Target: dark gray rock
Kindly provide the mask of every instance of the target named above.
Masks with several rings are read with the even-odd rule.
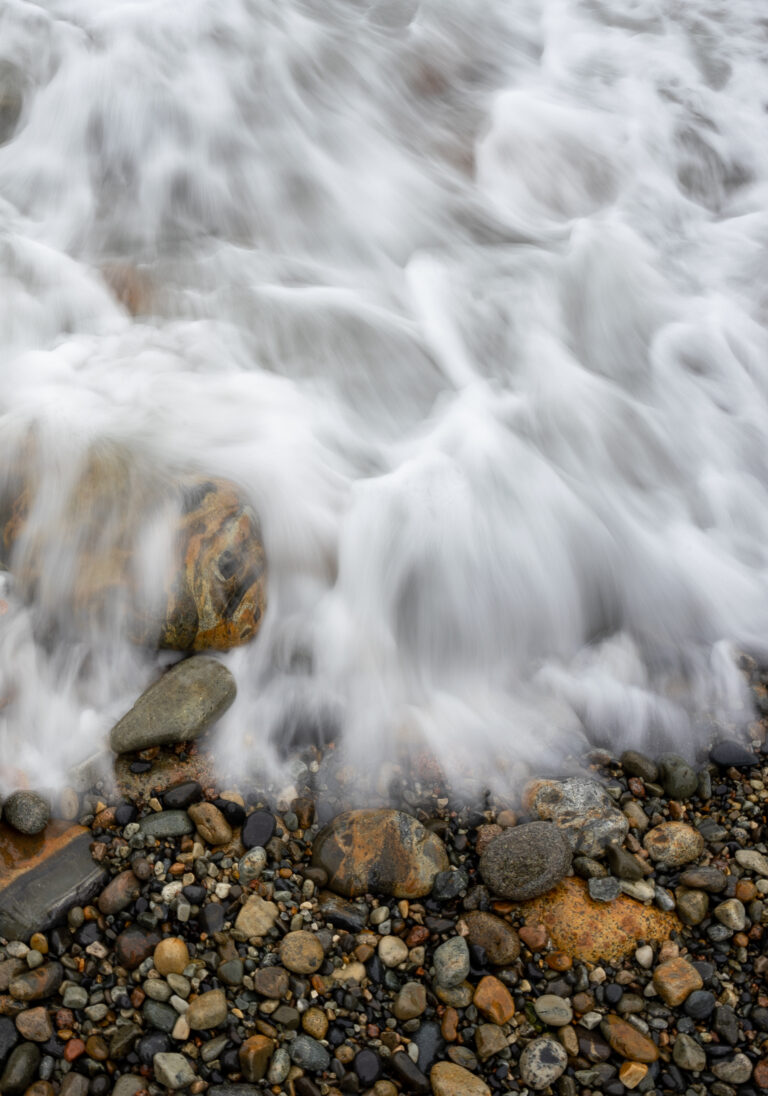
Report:
[[[12,828],[23,834],[34,835],[42,832],[50,819],[50,808],[48,802],[40,795],[34,791],[20,790],[10,795],[3,805],[3,818]]]
[[[741,743],[735,740],[725,740],[715,744],[708,753],[711,761],[721,767],[749,768],[757,765],[759,761],[754,752],[748,749]]]
[[[480,859],[480,873],[485,883],[501,897],[513,900],[525,900],[539,896],[552,889],[569,871],[572,855],[571,846],[556,825],[550,822],[539,821],[508,828],[488,844]]]
[[[19,1045],[11,1052],[0,1080],[0,1092],[5,1096],[21,1096],[36,1077],[41,1056],[39,1048],[34,1043],[24,1042]]]
[[[636,751],[629,750],[621,754],[620,762],[625,772],[630,776],[638,777],[647,782],[654,783],[658,780],[658,769],[655,763],[644,755]]]
[[[110,745],[115,753],[133,752],[157,745],[173,744],[195,739],[224,714],[234,701],[236,693],[236,682],[227,667],[215,659],[203,656],[196,656],[178,663],[141,695],[132,708],[115,726],[110,733]]]
[[[327,1049],[317,1040],[305,1034],[300,1034],[288,1046],[289,1053],[293,1064],[311,1072],[322,1072],[330,1066],[330,1055]]]
[[[27,940],[35,931],[46,932],[61,919],[69,907],[86,905],[102,888],[107,878],[107,873],[93,861],[90,851],[91,834],[74,826],[69,832],[52,843],[49,855],[42,854],[30,861],[30,866],[0,890],[0,935],[8,939]]]
[[[193,833],[195,828],[193,823],[186,811],[171,810],[155,813],[144,818],[139,822],[141,833],[160,838],[172,838]]]
[[[613,901],[618,897],[621,892],[621,885],[618,879],[611,876],[603,878],[593,878],[588,881],[588,889],[590,897],[595,901],[608,902]]]
[[[671,798],[677,800],[687,799],[696,794],[698,787],[698,774],[688,763],[684,758],[674,754],[667,754],[659,758],[658,764],[660,781],[667,795]]]

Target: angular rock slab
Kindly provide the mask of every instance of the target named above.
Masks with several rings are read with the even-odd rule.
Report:
[[[31,837],[18,834],[0,822],[0,935],[9,939],[27,940],[34,931],[45,932],[63,918],[69,908],[87,903],[101,890],[107,879],[107,873],[93,861],[90,851],[92,836],[86,828],[59,821],[48,823],[44,833]]]
[[[178,663],[145,691],[126,715],[110,731],[110,745],[114,752],[120,754],[196,739],[228,710],[235,698],[236,686],[233,676],[223,664],[212,658],[197,656]]]
[[[543,924],[556,948],[575,959],[590,962],[615,962],[635,951],[638,938],[652,944],[668,939],[672,931],[680,931],[682,925],[674,914],[644,906],[629,897],[621,896],[609,904],[593,901],[589,896],[586,881],[570,876],[545,895],[517,906],[528,924]]]
[[[312,864],[324,868],[329,877],[328,888],[346,897],[355,897],[368,893],[379,893],[399,898],[412,898],[425,896],[431,891],[436,875],[449,867],[448,855],[442,841],[411,815],[392,809],[360,809],[341,813],[319,832],[314,842]]]

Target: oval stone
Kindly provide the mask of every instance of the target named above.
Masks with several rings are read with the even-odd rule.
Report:
[[[556,886],[569,870],[572,857],[570,844],[557,826],[548,821],[540,821],[509,828],[491,841],[480,858],[480,873],[485,883],[500,897],[515,900],[528,900],[544,894]]]

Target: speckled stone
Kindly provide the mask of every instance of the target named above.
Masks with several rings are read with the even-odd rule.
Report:
[[[19,833],[30,835],[35,835],[43,831],[50,818],[50,807],[46,800],[34,791],[21,790],[13,793],[4,801],[2,813],[4,820]]]
[[[653,860],[667,867],[678,867],[697,859],[704,852],[705,842],[703,836],[696,830],[684,823],[673,821],[663,823],[655,827],[644,836],[643,845]]]
[[[466,1069],[454,1063],[446,1061],[436,1062],[431,1069],[429,1078],[432,1090],[433,1096],[490,1096],[490,1089],[480,1077]]]
[[[586,882],[576,878],[567,878],[545,896],[520,905],[520,911],[528,923],[544,925],[555,947],[573,958],[589,962],[614,962],[633,953],[640,938],[652,944],[668,939],[672,931],[679,931],[680,923],[674,914],[664,912],[654,907],[646,907],[622,895],[610,904],[596,903],[589,898]]]
[[[280,956],[283,966],[294,973],[303,974],[312,974],[318,971],[324,960],[324,953],[322,945],[316,934],[303,930],[288,932],[281,942],[280,947]]]
[[[567,1066],[567,1053],[561,1044],[549,1035],[530,1042],[521,1055],[519,1064],[521,1077],[525,1084],[537,1091],[550,1087],[564,1072]]]
[[[480,873],[485,883],[500,897],[515,900],[533,899],[552,890],[569,870],[572,857],[571,846],[560,830],[552,822],[540,821],[509,828],[491,841],[480,859]]]
[[[666,961],[657,966],[653,973],[653,986],[666,1004],[672,1007],[682,1004],[691,993],[702,988],[703,982],[701,975],[697,969],[683,957],[677,957]]]

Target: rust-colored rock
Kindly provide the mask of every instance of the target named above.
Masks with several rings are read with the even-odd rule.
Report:
[[[703,982],[701,975],[693,965],[681,956],[662,963],[653,971],[653,985],[666,1004],[674,1007],[683,1003],[692,992],[702,988]]]
[[[602,1021],[601,1028],[602,1032],[612,1049],[623,1057],[635,1062],[650,1063],[656,1061],[659,1056],[659,1051],[654,1043],[631,1024],[614,1015],[609,1015]]]
[[[506,987],[494,976],[488,975],[480,979],[473,996],[473,1003],[480,1013],[494,1024],[502,1025],[510,1021],[515,1013],[515,1006],[514,1001]]]
[[[63,967],[57,961],[45,964],[18,976],[11,983],[9,989],[11,996],[17,1000],[24,1001],[31,1001],[40,1000],[52,995],[59,987],[63,979]]]
[[[238,1056],[241,1071],[245,1080],[251,1083],[259,1081],[264,1077],[271,1057],[275,1048],[275,1044],[273,1040],[261,1034],[255,1034],[244,1041],[239,1048]]]
[[[55,596],[44,597],[53,616],[69,628],[84,632],[95,622],[122,614],[129,636],[137,642],[184,651],[223,650],[246,643],[256,635],[265,609],[266,566],[258,519],[235,485],[223,479],[191,475],[164,478],[141,455],[105,442],[80,455],[73,454],[65,470],[46,462],[32,434],[17,447],[17,468],[6,469],[0,506],[0,545],[4,559],[28,594],[39,599],[43,577],[56,569],[59,544],[74,556],[74,566],[59,568]],[[165,567],[151,593],[146,589],[140,551],[141,538],[150,531],[158,545],[165,541]],[[39,490],[45,492],[46,510],[35,506]]]
[[[353,897],[369,893],[380,893],[399,898],[422,897],[430,892],[436,875],[449,867],[448,855],[442,842],[415,818],[403,812],[391,809],[345,811],[332,820],[316,837],[313,848],[312,866],[323,868],[329,876],[329,888],[346,897]]]
[[[642,1063],[631,1061],[625,1061],[619,1072],[619,1078],[623,1085],[630,1090],[635,1089],[646,1076],[648,1072],[648,1066]]]
[[[609,904],[594,902],[589,896],[586,882],[574,877],[563,880],[556,888],[545,895],[519,905],[520,912],[533,924],[543,924],[556,948],[576,959],[588,962],[614,962],[632,953],[637,946],[638,938],[651,943],[667,939],[673,931],[679,930],[681,924],[673,914],[661,911],[654,907],[646,907],[625,896],[620,896]]]

